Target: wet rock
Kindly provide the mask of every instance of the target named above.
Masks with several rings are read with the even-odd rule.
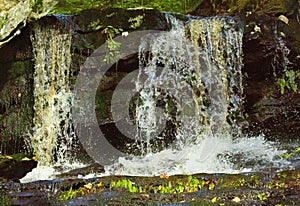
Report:
[[[24,34],[18,36],[12,41],[0,48],[0,75],[1,73],[0,82],[0,143],[2,154],[10,154],[27,152],[24,143],[24,138],[27,138],[28,132],[32,126],[33,108],[33,91],[32,86],[33,64],[31,60],[32,56],[32,48],[29,36],[29,28],[23,29]]]
[[[121,28],[125,31],[134,31],[138,29],[143,30],[149,30],[147,29],[156,30],[162,30],[166,28],[166,21],[164,17],[164,14],[153,9],[133,9],[129,10],[119,9],[109,9],[101,10],[92,9],[88,10],[84,10],[78,15],[74,17],[74,22],[78,31],[84,33],[104,30],[108,26],[112,26],[116,28]]]
[[[61,28],[67,32],[72,31],[72,53],[71,84],[75,84],[76,76],[87,58],[95,49],[103,44],[110,36],[114,37],[118,35],[122,35],[122,32],[130,32],[138,30],[166,30],[168,26],[163,14],[153,9],[141,10],[129,10],[117,9],[97,10],[93,9],[84,11],[77,15],[49,15],[42,18],[36,22],[32,22],[22,29],[20,34],[14,38],[0,49],[0,136],[1,153],[5,154],[12,154],[20,152],[32,152],[24,145],[28,139],[33,126],[33,82],[34,60],[33,50],[30,37],[33,32],[34,24],[38,24],[52,28]],[[102,120],[98,123],[104,123],[111,122],[111,118],[109,104],[104,104],[110,100],[112,91],[124,76],[138,67],[137,54],[132,55],[118,61],[118,64],[114,64],[103,79],[99,86],[96,100],[99,104],[96,109],[97,114]],[[108,32],[107,28],[111,28]]]
[[[298,14],[298,10],[299,4],[298,0],[259,0],[261,1],[253,0],[247,0],[237,1],[233,0],[229,1],[217,0],[213,1],[205,0],[190,14],[200,16],[208,16],[221,15],[225,14],[243,16],[247,13],[255,13],[261,16],[261,15],[278,16],[282,14],[292,18],[296,18]]]
[[[221,174],[217,175],[197,174],[190,176],[181,175],[171,176],[167,178],[157,177],[129,177],[111,176],[98,178],[94,178],[89,180],[71,179],[60,181],[59,183],[47,182],[38,182],[25,185],[21,187],[6,188],[9,193],[11,198],[20,197],[20,200],[26,200],[26,197],[21,194],[28,193],[27,202],[33,204],[37,196],[43,200],[48,195],[48,201],[56,202],[56,204],[88,204],[127,205],[162,204],[182,204],[182,202],[191,205],[207,205],[216,204],[235,205],[237,201],[241,205],[274,205],[278,204],[291,205],[299,205],[299,170],[283,171],[279,173],[274,172],[243,174]],[[43,188],[55,188],[43,194],[41,192],[46,190]],[[133,187],[139,188],[136,192],[132,191]],[[74,195],[64,196],[65,198],[60,198],[64,195],[69,193]],[[193,182],[188,181],[192,178]],[[162,190],[163,187],[168,189]],[[118,186],[115,185],[119,182]]]
[[[78,179],[76,178],[81,177],[95,173],[95,174],[99,174],[104,172],[104,167],[96,163],[94,163],[90,165],[82,168],[75,169],[65,173],[60,174],[58,177],[58,178],[69,179]],[[81,181],[79,180],[78,180],[76,181]]]
[[[15,154],[17,155],[9,156],[0,156],[0,179],[4,179],[17,180],[23,177],[24,176],[34,168],[37,166],[37,162],[35,161],[30,157],[29,158],[22,154]]]

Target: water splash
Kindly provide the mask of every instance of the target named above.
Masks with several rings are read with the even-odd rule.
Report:
[[[277,149],[274,143],[265,141],[263,136],[253,137],[244,137],[234,140],[229,136],[223,136],[222,138],[218,138],[211,136],[206,136],[200,143],[184,147],[180,150],[166,149],[158,153],[153,154],[148,154],[143,157],[135,157],[131,159],[120,158],[116,164],[105,167],[106,175],[118,175],[141,176],[157,176],[164,173],[169,175],[207,173],[231,173],[231,174],[247,172],[255,172],[275,170],[283,168],[288,168],[290,164],[288,161],[280,159],[279,156],[285,152]]]

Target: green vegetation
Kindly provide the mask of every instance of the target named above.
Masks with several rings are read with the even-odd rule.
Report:
[[[267,197],[265,193],[263,192],[264,193],[259,193],[257,196],[260,201],[264,201],[267,200]]]
[[[125,9],[132,8],[152,8],[160,10],[160,11],[177,12],[185,13],[193,11],[202,1],[192,0],[135,0],[60,0],[51,12],[52,13],[68,14],[72,14],[77,13],[84,9],[95,8],[99,8],[103,9],[108,8],[121,8]]]
[[[61,193],[58,199],[61,200],[67,200],[76,198],[77,194],[83,194],[82,190],[81,189],[79,190],[73,190],[72,186],[68,191],[65,191]]]
[[[120,52],[118,51],[121,45],[121,43],[117,42],[113,39],[116,35],[120,35],[122,33],[123,29],[121,28],[116,28],[112,26],[108,26],[104,29],[104,33],[107,34],[108,37],[106,41],[109,52],[105,55],[104,60],[104,62],[110,63],[114,63],[115,60],[120,58],[117,57],[120,55]],[[116,69],[117,67],[117,63],[119,62],[116,62]]]
[[[288,152],[285,153],[279,156],[281,159],[288,159],[292,157],[298,158],[300,155],[300,147],[297,147],[294,151]]]
[[[277,81],[277,84],[280,90],[281,94],[284,94],[285,90],[285,88],[290,91],[297,92],[297,84],[296,82],[298,77],[300,80],[300,70],[298,71],[288,70],[286,71],[285,71],[281,78],[280,77]]]
[[[123,204],[125,202],[131,205],[140,205],[145,202],[176,203],[187,203],[187,205],[236,205],[236,203],[243,205],[249,205],[253,203],[272,205],[290,205],[290,200],[280,198],[290,194],[288,188],[294,188],[295,192],[300,186],[300,174],[298,169],[293,171],[283,171],[275,175],[267,181],[265,181],[265,174],[245,175],[232,175],[210,176],[203,177],[203,175],[175,176],[168,176],[165,174],[160,175],[160,177],[123,177],[113,176],[100,178],[93,182],[86,183],[78,188],[78,184],[74,186],[78,189],[68,188],[63,191],[58,193],[58,200],[63,201],[78,198],[78,199],[88,197],[92,194],[100,194],[107,191],[110,194],[118,194],[109,199],[116,205],[118,201]],[[245,196],[244,192],[246,188],[249,193]],[[106,199],[100,199],[101,202],[108,200]]]
[[[11,205],[9,197],[8,197],[5,195],[0,193],[0,205],[3,206],[10,206]]]
[[[198,190],[203,189],[214,190],[215,186],[213,182],[205,180],[200,180],[191,176],[188,176],[187,179],[168,180],[162,182],[161,184],[149,186],[138,186],[133,182],[129,179],[123,179],[116,181],[112,181],[110,185],[111,190],[112,189],[122,190],[126,189],[130,192],[137,193],[135,192],[144,193],[151,193],[172,194],[185,193],[200,191]],[[167,179],[169,178],[164,178]]]

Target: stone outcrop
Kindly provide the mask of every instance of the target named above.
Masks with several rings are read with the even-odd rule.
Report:
[[[54,0],[44,0],[40,1],[36,0],[2,0],[0,3],[0,47],[11,40],[14,37],[19,34],[21,29],[26,26],[27,20],[38,19],[47,14],[54,5],[55,5],[56,1]]]

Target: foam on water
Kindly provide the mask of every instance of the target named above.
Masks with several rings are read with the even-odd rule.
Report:
[[[71,164],[64,164],[64,166],[58,168],[54,166],[39,166],[35,168],[30,172],[28,173],[22,178],[20,180],[21,183],[26,183],[43,180],[53,180],[57,178],[57,175],[59,175],[63,173],[66,173],[72,170],[84,167],[86,165],[78,163],[73,163]]]
[[[152,154],[148,154],[142,157],[134,157],[131,159],[120,158],[117,163],[105,167],[106,175],[121,175],[144,176],[156,176],[165,173],[169,175],[182,174],[211,173],[234,173],[253,172],[266,171],[269,169],[275,170],[277,169],[288,168],[289,162],[279,158],[279,155],[283,154],[285,151],[277,149],[274,143],[265,141],[262,135],[257,137],[245,137],[233,140],[229,137],[225,138],[213,137],[206,137],[198,144],[186,146],[180,150],[166,149],[158,153]]]

